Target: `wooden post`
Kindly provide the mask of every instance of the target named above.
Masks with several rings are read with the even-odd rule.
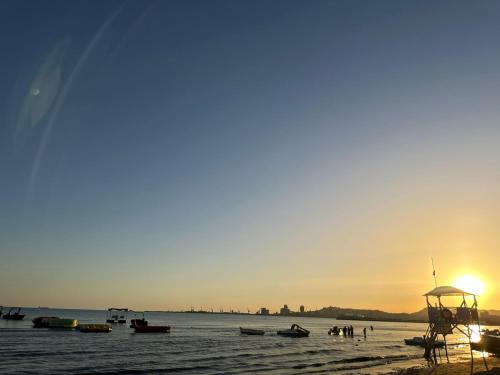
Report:
[[[446,335],[443,335],[444,340],[445,344],[445,350],[447,361],[447,363],[449,363],[449,359],[447,347]]]

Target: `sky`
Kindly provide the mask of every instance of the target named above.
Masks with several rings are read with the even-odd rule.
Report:
[[[438,284],[451,284],[463,274],[479,278],[486,286],[479,307],[500,309],[498,266],[500,262],[500,3],[493,1],[205,1],[2,1],[0,3],[0,246],[0,305],[94,308],[121,306],[137,309],[227,309],[255,311],[264,305],[274,311],[286,303],[293,309],[335,306],[414,312],[425,306],[422,295],[434,286],[431,262],[434,258]]]

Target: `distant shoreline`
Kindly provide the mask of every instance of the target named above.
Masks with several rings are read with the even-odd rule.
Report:
[[[337,314],[330,311],[324,311],[332,308],[325,308],[321,310],[304,312],[291,312],[288,314],[283,314],[275,313],[266,315],[258,313],[231,311],[223,311],[187,310],[181,311],[159,310],[128,310],[132,313],[134,312],[157,313],[194,314],[227,315],[237,315],[252,316],[275,317],[302,318],[304,317],[319,318],[335,320],[354,321],[379,322],[420,323],[427,323],[426,314],[423,310],[413,314],[403,313],[389,313],[381,311],[371,310],[370,313],[382,316],[361,316],[352,314]],[[500,316],[496,315],[489,315],[481,318],[481,326],[500,326]],[[68,308],[46,307],[21,307],[24,309],[45,309],[76,310],[105,311],[108,309]],[[351,309],[335,308],[336,312],[340,312],[343,310],[348,310],[351,312],[356,309]],[[369,310],[361,310],[365,312]],[[389,315],[395,315],[394,317]]]

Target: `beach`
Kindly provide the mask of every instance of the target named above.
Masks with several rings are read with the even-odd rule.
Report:
[[[432,367],[420,368],[414,367],[398,371],[394,374],[401,375],[425,375],[429,374],[438,375],[465,375],[471,373],[471,361],[462,361],[464,362],[450,363],[444,363]],[[500,358],[495,357],[486,358],[487,370],[482,359],[476,358],[474,359],[473,374],[500,374]]]

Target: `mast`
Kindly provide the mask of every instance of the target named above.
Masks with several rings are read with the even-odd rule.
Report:
[[[433,270],[433,276],[435,284],[436,289],[437,288],[437,284],[436,273],[435,269],[434,262],[433,258],[431,257],[432,266]]]

